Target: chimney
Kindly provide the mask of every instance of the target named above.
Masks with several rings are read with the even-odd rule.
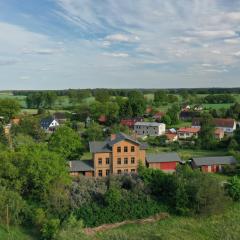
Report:
[[[116,139],[116,134],[111,134],[111,138],[110,136],[111,140],[111,141]]]

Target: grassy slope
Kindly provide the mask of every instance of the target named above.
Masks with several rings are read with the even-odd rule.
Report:
[[[10,229],[10,234],[7,233],[6,229],[0,226],[0,239],[3,240],[37,240],[37,238],[35,238],[28,233],[26,232],[21,228],[15,227]]]
[[[91,239],[107,240],[111,240],[115,239],[124,240],[138,240],[158,240],[164,239],[173,240],[223,240],[227,239],[236,240],[240,239],[240,227],[239,223],[240,219],[240,204],[236,204],[235,206],[222,215],[205,218],[201,218],[197,219],[196,218],[178,217],[170,217],[169,219],[152,224],[136,225],[128,225],[99,234]]]

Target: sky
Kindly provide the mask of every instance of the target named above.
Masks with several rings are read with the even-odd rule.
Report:
[[[23,89],[57,89],[80,88],[187,88],[210,87],[240,87],[240,0],[109,0],[0,0],[0,90]]]

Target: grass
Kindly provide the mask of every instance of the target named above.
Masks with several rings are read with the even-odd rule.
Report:
[[[27,232],[23,229],[19,227],[11,227],[9,233],[8,233],[4,227],[0,226],[0,239],[3,240],[36,240],[39,238],[33,237],[33,235],[28,232]]]
[[[166,240],[164,239],[171,240],[223,240],[228,239],[235,240],[239,240],[240,232],[240,227],[239,223],[240,219],[240,204],[236,204],[229,209],[223,214],[209,217],[202,218],[180,217],[173,216],[165,220],[160,221],[153,224],[145,224],[140,226],[136,224],[130,225],[126,225],[119,228],[100,233],[90,239],[103,240],[113,240],[117,239],[122,240]]]

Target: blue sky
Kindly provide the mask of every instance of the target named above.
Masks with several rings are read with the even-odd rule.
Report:
[[[78,88],[97,88],[101,87],[116,88],[169,88],[192,87],[240,87],[240,0],[123,0],[119,1],[111,0],[0,0],[0,89],[55,89]]]

